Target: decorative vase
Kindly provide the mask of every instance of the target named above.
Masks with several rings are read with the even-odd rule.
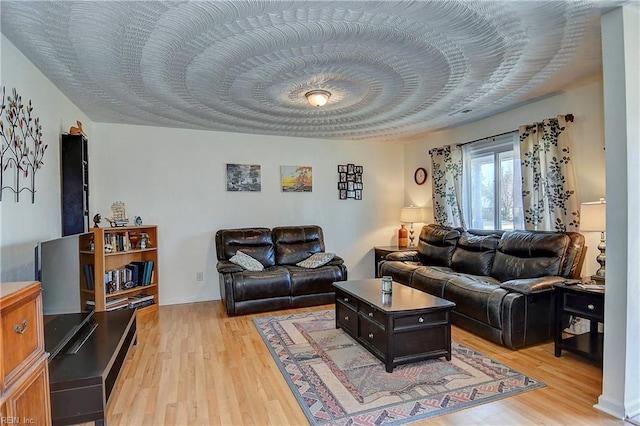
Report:
[[[408,245],[408,231],[405,227],[403,223],[398,231],[398,246],[401,247],[407,247]]]

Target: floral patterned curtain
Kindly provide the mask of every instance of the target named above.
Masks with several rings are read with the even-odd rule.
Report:
[[[570,141],[566,131],[567,123],[563,115],[556,118],[546,119],[542,122],[520,127],[520,153],[522,176],[523,202],[525,223],[525,229],[529,230],[566,231],[577,231],[579,226],[579,205],[575,188],[575,180],[571,156]]]
[[[432,187],[434,219],[437,224],[456,227],[465,227],[462,211],[462,178],[463,174],[462,151],[459,147],[448,145],[441,148],[436,148],[429,150],[432,164]]]

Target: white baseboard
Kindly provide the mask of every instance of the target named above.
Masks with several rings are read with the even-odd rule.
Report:
[[[625,416],[625,410],[624,406],[617,401],[614,401],[602,395],[598,399],[598,403],[593,406],[593,407],[610,415],[618,419],[624,420]]]
[[[195,296],[193,297],[185,298],[163,299],[161,304],[159,305],[162,306],[168,305],[183,304],[200,302],[220,300],[222,299],[213,299],[215,298],[209,299],[203,299],[200,297]]]

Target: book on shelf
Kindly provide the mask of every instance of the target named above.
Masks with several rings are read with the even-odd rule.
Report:
[[[109,307],[125,301],[129,301],[127,297],[121,297],[119,298],[109,299],[105,301],[105,307]],[[88,300],[87,299],[86,304],[90,306],[95,306],[95,301],[93,300]]]
[[[153,260],[150,260],[146,262],[145,266],[144,279],[143,284],[148,286],[151,282],[151,278],[153,270],[154,262]]]
[[[139,265],[136,264],[132,262],[127,265],[125,265],[125,268],[131,270],[131,275],[134,286],[136,286],[140,285],[139,272]]]
[[[84,272],[85,276],[86,286],[88,290],[94,290],[95,287],[94,282],[94,265],[92,264],[84,264],[83,267]]]
[[[130,302],[139,302],[143,301],[152,300],[154,299],[154,295],[142,293],[141,293],[134,295],[129,298]]]
[[[140,308],[148,306],[155,304],[155,302],[152,298],[148,300],[130,302],[128,305],[129,308]]]

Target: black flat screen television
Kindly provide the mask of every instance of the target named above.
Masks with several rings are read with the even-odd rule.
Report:
[[[94,311],[81,306],[80,292],[79,238],[81,234],[77,234],[40,242],[35,248],[35,279],[41,283],[43,300],[45,349],[50,355],[50,361],[77,336],[82,328],[90,324]]]

